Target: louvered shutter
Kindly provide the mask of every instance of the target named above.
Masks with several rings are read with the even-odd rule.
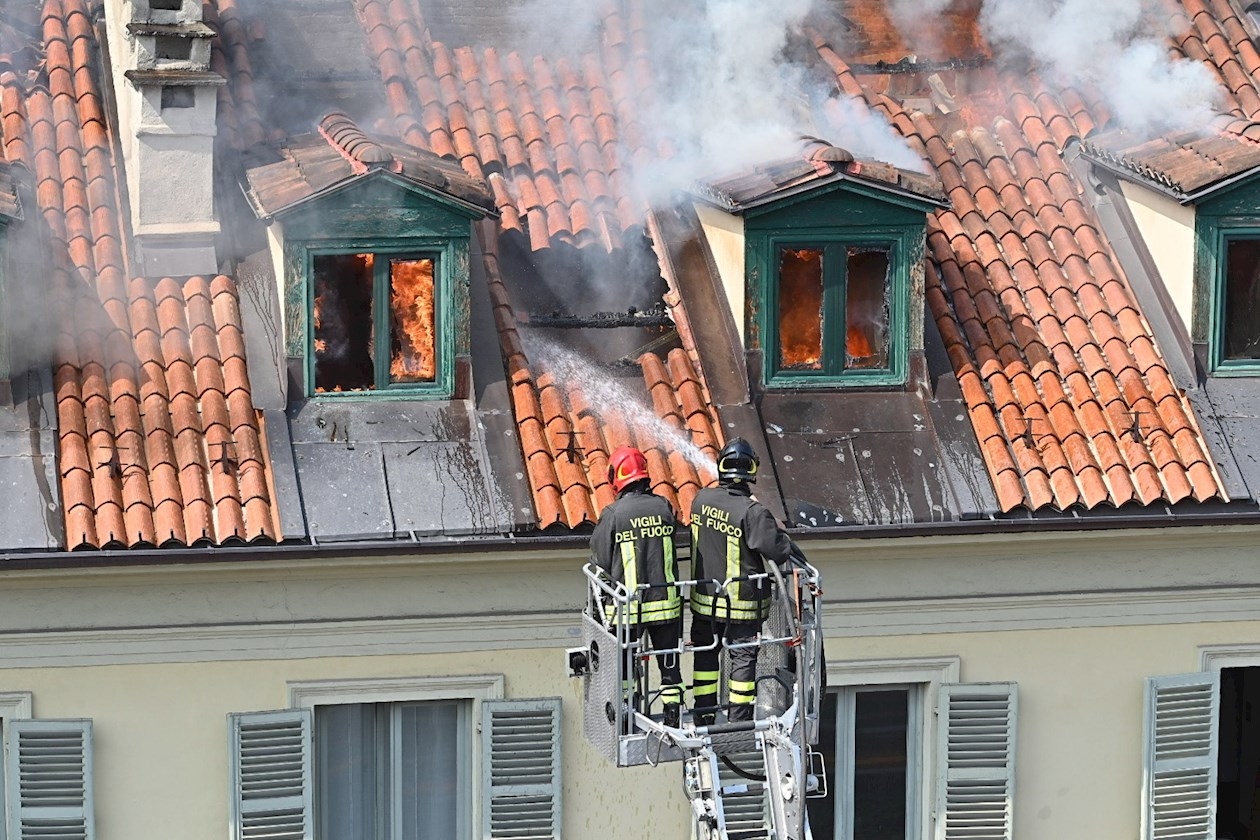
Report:
[[[312,715],[309,709],[229,715],[231,770],[232,840],[313,840],[311,747]]]
[[[92,840],[95,836],[92,788],[92,725],[90,720],[20,720],[9,722],[7,766],[6,770],[9,840]]]
[[[1213,840],[1216,836],[1216,790],[1220,693],[1218,672],[1148,678],[1146,686],[1145,739],[1142,834],[1143,840]]]
[[[1010,840],[1013,833],[1013,809],[1017,704],[1016,684],[1011,683],[947,684],[941,686],[938,714],[938,731],[936,829],[936,840]]]
[[[482,840],[561,840],[561,740],[560,725],[561,701],[557,698],[521,701],[486,701],[482,703]]]

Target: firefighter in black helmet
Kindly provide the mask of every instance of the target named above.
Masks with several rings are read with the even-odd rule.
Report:
[[[767,508],[750,497],[760,461],[749,442],[736,437],[720,451],[717,467],[719,486],[700,490],[691,504],[693,577],[700,582],[691,593],[690,603],[693,616],[691,638],[696,651],[694,659],[694,707],[697,724],[713,723],[717,705],[720,647],[754,641],[770,611],[771,585],[767,579],[734,581],[723,589],[719,583],[766,572],[764,560],[786,565],[794,546]],[[756,698],[756,669],[759,647],[752,645],[729,649],[730,669],[727,680],[730,721],[752,720]]]
[[[609,481],[619,497],[603,511],[591,538],[592,561],[612,582],[624,584],[632,596],[627,611],[631,642],[646,633],[655,651],[678,650],[681,636],[681,594],[676,584],[678,571],[674,540],[677,519],[669,502],[651,492],[646,457],[637,449],[627,446],[616,449],[609,460]],[[665,653],[655,657],[661,672],[661,696],[665,726],[679,726],[682,695],[682,678],[678,654]],[[634,664],[632,655],[626,658],[625,674],[628,681],[632,679]],[[614,609],[606,604],[606,618],[613,619]]]

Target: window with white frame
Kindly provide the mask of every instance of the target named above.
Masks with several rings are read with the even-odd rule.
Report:
[[[808,802],[811,832],[815,840],[946,840],[976,836],[1010,838],[1013,830],[1012,809],[1016,715],[1014,684],[959,684],[959,659],[946,658],[828,663],[828,692],[823,703],[819,745],[829,796]]]
[[[502,701],[503,676],[487,676],[307,682],[290,684],[291,710],[231,715],[234,839],[249,837],[259,830],[281,830],[318,840],[410,840],[433,837],[469,840],[489,834],[489,825],[535,838],[558,837],[560,814],[559,700]]]

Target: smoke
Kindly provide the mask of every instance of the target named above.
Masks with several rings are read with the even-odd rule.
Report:
[[[980,19],[983,31],[999,55],[1030,57],[1049,82],[1066,86],[1090,85],[1099,92],[1120,126],[1142,136],[1152,136],[1166,131],[1206,125],[1213,118],[1218,90],[1210,73],[1200,62],[1172,59],[1168,54],[1168,31],[1159,30],[1143,13],[1143,4],[1135,0],[985,0]]]
[[[953,5],[957,0],[889,0],[887,10],[890,18],[908,44],[911,44],[916,51],[923,51],[933,54],[940,52],[941,42],[940,36],[941,24],[939,16]]]
[[[829,74],[821,74],[791,56],[790,46],[823,7],[821,0],[776,0],[767,3],[744,0],[694,0],[678,3],[667,0],[648,0],[650,59],[657,81],[650,104],[649,124],[659,128],[655,138],[667,154],[638,174],[641,187],[649,201],[666,198],[669,192],[703,177],[741,171],[757,164],[790,156],[799,149],[802,136],[821,136],[857,155],[912,168],[921,168],[920,160],[882,118],[840,94]]]
[[[834,78],[794,57],[792,48],[802,43],[804,28],[821,20],[829,0],[640,0],[646,32],[631,38],[654,82],[649,90],[636,90],[636,112],[652,153],[637,156],[631,169],[638,198],[660,204],[699,180],[733,173],[798,153],[804,136],[820,136],[864,158],[872,158],[908,168],[922,169],[921,161],[881,116],[846,98],[837,90]],[[549,57],[595,46],[606,11],[605,3],[588,0],[529,0],[513,15],[520,28],[512,40]],[[642,73],[630,72],[637,85],[646,81]]]

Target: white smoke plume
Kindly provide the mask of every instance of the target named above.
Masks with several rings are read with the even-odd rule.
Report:
[[[790,156],[799,147],[802,135],[822,136],[856,154],[911,168],[921,168],[920,160],[879,116],[839,95],[833,81],[813,75],[806,66],[786,58],[789,41],[806,24],[819,3],[814,0],[776,0],[772,3],[743,0],[705,0],[681,4],[652,0],[653,67],[659,80],[652,124],[668,130],[663,139],[673,154],[650,171],[649,198],[661,197],[662,188],[678,187],[699,176],[742,170],[758,163]]]
[[[916,51],[923,51],[932,56],[940,51],[940,41],[938,34],[940,27],[939,15],[954,5],[955,0],[888,0],[887,11],[894,24],[902,34],[907,43],[911,44]]]
[[[838,93],[833,79],[790,57],[790,45],[828,0],[643,0],[648,64],[656,83],[651,91],[641,91],[640,113],[643,126],[657,152],[650,163],[640,161],[633,174],[640,196],[655,203],[703,178],[738,172],[759,163],[786,158],[800,151],[803,136],[817,136],[844,147],[860,158],[872,158],[907,168],[922,169],[923,163],[884,119]],[[525,28],[526,41],[544,55],[554,55],[565,46],[596,32],[605,4],[591,0],[527,0],[516,17]]]
[[[1143,3],[1138,0],[985,0],[980,19],[985,35],[1000,54],[1030,56],[1048,82],[1063,85],[1091,85],[1101,94],[1120,126],[1142,136],[1154,136],[1162,132],[1205,125],[1212,119],[1219,90],[1209,71],[1198,62],[1172,59],[1168,54],[1168,32],[1154,29],[1152,19],[1143,15]]]

